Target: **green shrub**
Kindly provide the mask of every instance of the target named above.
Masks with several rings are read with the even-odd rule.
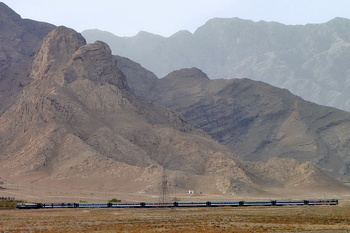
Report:
[[[110,200],[108,201],[110,202],[121,202],[121,200],[114,198]]]

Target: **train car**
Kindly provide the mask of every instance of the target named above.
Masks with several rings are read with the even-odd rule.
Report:
[[[143,203],[145,204],[144,207],[174,207],[175,205],[175,203],[173,202],[169,202],[165,203]]]
[[[240,206],[242,203],[239,201],[234,201],[230,202],[210,202],[210,206],[216,207],[219,206]]]
[[[116,208],[120,208],[135,207],[143,207],[145,203],[121,203],[117,202],[115,203],[110,203],[110,207]]]
[[[74,208],[76,207],[75,203],[38,203],[41,207],[39,208]]]
[[[16,206],[16,208],[21,209],[36,209],[41,208],[41,207],[40,203],[18,203]]]
[[[110,207],[110,203],[75,203],[77,208],[105,208]]]
[[[243,204],[243,206],[271,206],[273,205],[272,201],[244,201]]]
[[[144,207],[173,207],[177,206],[176,203],[177,202],[169,202],[165,203],[143,203],[145,204]]]
[[[307,204],[306,200],[278,200],[274,202],[277,204],[274,204],[278,206],[291,205],[303,205]]]
[[[338,200],[336,199],[321,199],[319,200],[308,200],[308,205],[336,205],[338,204]]]
[[[208,206],[208,202],[177,202],[177,206],[180,207],[203,207]]]
[[[58,206],[55,205],[54,207],[54,203],[43,203],[41,204],[42,208],[55,208],[53,207],[57,208]]]

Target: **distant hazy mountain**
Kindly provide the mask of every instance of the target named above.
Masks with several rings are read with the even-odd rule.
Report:
[[[159,77],[163,77],[171,71],[188,67],[197,67],[204,71],[211,78],[247,78],[266,82],[277,87],[285,88],[309,101],[350,111],[350,68],[349,64],[350,58],[350,20],[342,18],[336,18],[324,24],[313,24],[290,26],[272,22],[242,20],[237,18],[227,19],[216,18],[209,21],[192,34],[187,31],[181,31],[167,38],[145,32],[141,32],[133,37],[117,37],[110,33],[97,30],[88,30],[83,32],[84,37],[89,41],[101,40],[106,42],[111,46],[113,53],[130,58],[153,72]]]
[[[310,161],[329,171],[339,174],[350,175],[350,153],[349,149],[350,133],[350,113],[330,107],[322,106],[306,101],[292,94],[287,90],[274,87],[265,83],[247,79],[235,79],[227,80],[223,79],[211,80],[198,68],[184,69],[172,72],[164,78],[157,80],[146,71],[139,70],[138,64],[132,65],[130,60],[118,57],[118,65],[126,76],[131,89],[141,97],[155,103],[159,103],[183,114],[186,119],[195,126],[209,133],[213,138],[226,145],[245,159],[253,161],[264,161],[274,157],[285,158],[293,158],[301,162]],[[137,84],[142,78],[146,80],[141,85]]]

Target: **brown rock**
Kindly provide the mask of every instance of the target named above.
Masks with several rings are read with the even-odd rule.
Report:
[[[37,183],[46,183],[51,179],[51,186],[66,180],[66,186],[84,187],[85,183],[75,184],[80,179],[98,179],[103,177],[100,187],[114,188],[123,187],[127,190],[147,190],[155,192],[162,174],[161,167],[168,169],[172,180],[182,188],[194,186],[202,190],[220,193],[225,189],[213,188],[202,182],[203,178],[208,181],[219,174],[231,180],[228,184],[243,183],[250,179],[238,166],[235,161],[237,157],[226,148],[213,140],[201,131],[193,130],[180,115],[158,106],[141,101],[127,87],[124,76],[117,68],[117,64],[108,47],[102,42],[86,45],[79,34],[70,29],[58,27],[46,37],[40,50],[33,61],[31,75],[35,80],[26,87],[16,102],[0,119],[0,159],[2,168],[16,171],[7,176],[8,179],[30,182],[32,177],[36,177]],[[217,171],[213,169],[207,172],[207,162],[213,159],[218,152],[230,165]],[[110,187],[107,183],[114,177],[116,182]],[[254,186],[254,183],[246,183],[246,187]]]
[[[21,18],[20,16],[3,3],[0,3],[0,115],[13,104],[18,94],[22,89],[26,85],[31,81],[27,76],[28,71],[29,69],[30,61],[40,47],[42,39],[55,27],[47,23],[43,23]]]

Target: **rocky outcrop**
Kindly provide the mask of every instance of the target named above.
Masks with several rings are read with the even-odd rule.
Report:
[[[32,63],[31,78],[36,79],[50,79],[61,85],[65,84],[64,83],[64,79],[62,71],[67,65],[71,58],[72,54],[76,52],[80,47],[86,44],[85,40],[80,34],[76,33],[73,29],[69,29],[61,26],[54,30],[49,33],[45,39],[40,49],[36,55]]]
[[[78,79],[88,79],[96,83],[102,83],[106,82],[110,84],[114,84],[122,89],[126,88],[125,78],[121,72],[117,69],[117,64],[115,60],[112,56],[109,47],[104,43],[98,41],[92,44],[86,45],[86,42],[84,38],[73,30],[62,26],[51,32],[46,38],[40,50],[37,54],[32,64],[32,68],[31,77],[34,79],[50,79],[61,85],[74,82]]]

